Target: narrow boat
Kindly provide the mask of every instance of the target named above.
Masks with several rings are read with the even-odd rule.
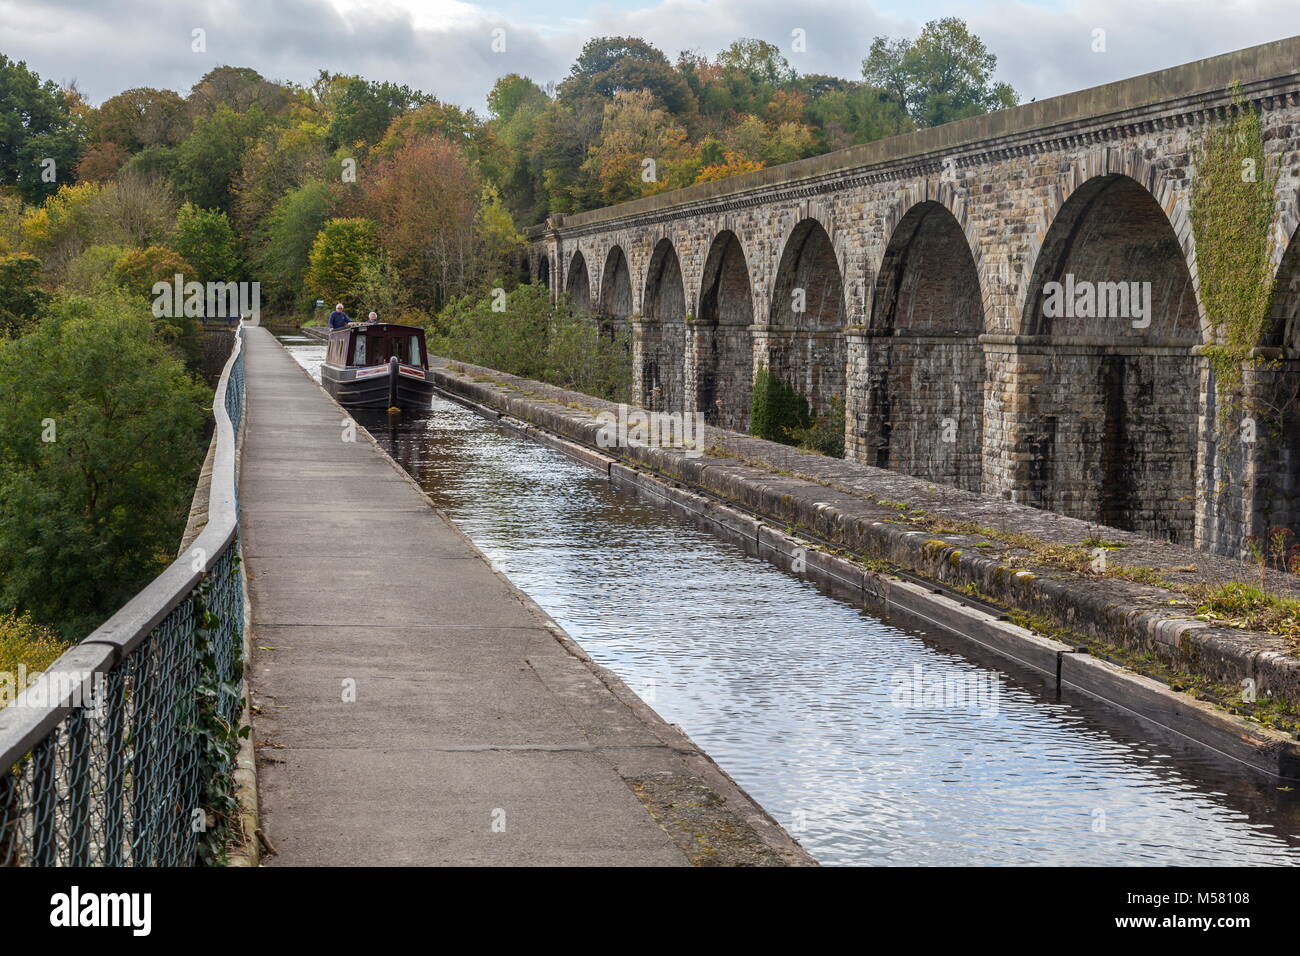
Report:
[[[331,332],[325,361],[321,368],[321,384],[344,407],[389,408],[429,408],[434,389],[428,370],[428,359],[423,328],[377,323],[351,326]]]

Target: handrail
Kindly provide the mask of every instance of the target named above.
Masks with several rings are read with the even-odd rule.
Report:
[[[229,553],[238,541],[238,503],[236,481],[236,441],[243,411],[243,330],[240,326],[214,393],[215,441],[206,525],[193,543],[160,574],[82,641],[68,649],[9,705],[0,710],[0,797],[19,764],[39,747],[55,752],[63,742],[53,739],[61,735],[81,734],[74,743],[90,749],[75,711],[88,705],[97,676],[118,671],[116,687],[129,683],[134,698],[127,707],[142,707],[147,681],[155,681],[165,694],[175,693],[177,686],[162,686],[181,671],[163,672],[155,658],[168,653],[171,666],[178,667],[200,624],[187,603],[201,594],[200,587],[221,560],[220,576],[231,577],[237,567]],[[73,797],[63,792],[40,796],[52,806],[65,797],[71,802],[78,796],[72,772],[66,772],[53,783],[44,780],[46,790],[73,787]],[[171,641],[165,652],[141,647],[157,631],[160,641]],[[238,621],[227,621],[223,635],[242,634],[242,604]],[[0,866],[4,863],[6,843],[14,833],[0,831]],[[223,594],[229,595],[232,582],[222,580]],[[0,823],[6,822],[6,806],[0,806]],[[121,787],[139,785],[124,776]],[[127,661],[139,649],[144,659]],[[9,818],[9,829],[20,824]],[[121,712],[111,722],[121,723]]]

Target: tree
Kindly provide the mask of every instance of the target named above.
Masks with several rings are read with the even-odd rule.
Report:
[[[60,281],[68,264],[90,246],[98,244],[132,246],[163,242],[171,230],[175,207],[175,200],[160,181],[124,175],[117,181],[103,184],[85,183],[63,187],[36,209],[28,211],[23,220],[23,244],[41,258],[47,274],[54,282]]]
[[[83,132],[69,105],[68,98],[53,81],[43,81],[21,61],[16,62],[0,53],[0,182],[15,183],[21,196],[28,202],[37,203],[56,191],[60,183],[69,183],[82,147]],[[41,175],[49,168],[55,178],[48,182]]]
[[[303,123],[289,127],[268,127],[243,156],[241,167],[233,185],[235,218],[242,232],[247,235],[284,194],[323,174],[329,158],[323,126]]]
[[[29,210],[23,219],[23,245],[40,257],[47,272],[57,281],[67,263],[96,241],[110,241],[117,238],[117,231],[111,228],[106,211],[105,193],[110,186],[90,183],[62,187],[38,208]]]
[[[719,162],[703,165],[694,181],[698,183],[715,181],[731,177],[742,173],[755,171],[764,168],[762,163],[749,160],[734,151],[725,151]]]
[[[378,238],[379,225],[372,220],[361,218],[335,218],[327,222],[314,241],[310,252],[306,283],[311,296],[331,302],[343,301],[347,306],[358,301],[367,269],[384,254]]]
[[[286,307],[302,295],[303,277],[309,265],[309,258],[314,240],[332,214],[334,202],[329,186],[319,181],[313,181],[284,194],[265,218],[263,228],[264,241],[258,262],[264,286],[272,301]]]
[[[528,148],[529,162],[535,177],[540,182],[547,213],[562,213],[580,210],[596,203],[594,190],[589,189],[583,177],[582,166],[587,156],[588,140],[581,134],[577,115],[571,107],[552,100],[537,118],[534,133]]]
[[[765,86],[778,89],[795,81],[796,74],[794,70],[776,45],[759,39],[743,38],[735,41],[717,56],[717,63],[725,70],[734,71],[745,74],[756,86]]]
[[[681,115],[693,112],[697,107],[694,95],[689,86],[660,50],[642,39],[631,37],[598,37],[588,40],[558,91],[561,100],[570,103],[586,98],[612,99],[617,93],[646,90],[672,114]]]
[[[532,148],[537,132],[539,118],[549,106],[550,100],[536,83],[517,74],[511,74],[499,79],[487,97],[491,118],[487,131],[500,155],[496,162],[499,183],[507,206],[518,222],[539,222],[548,213],[541,172],[533,162]]]
[[[80,256],[68,263],[61,291],[79,293],[85,295],[98,295],[121,288],[119,268],[131,250],[120,246],[108,244],[89,246]]]
[[[998,60],[958,17],[949,17],[928,22],[915,41],[875,38],[868,56],[863,63],[863,74],[868,81],[886,92],[892,101],[910,116],[919,127],[928,127],[1014,105],[1018,101],[1015,92],[1008,84],[990,82]]]
[[[600,139],[590,150],[582,169],[595,182],[599,199],[605,203],[614,203],[692,183],[699,170],[685,130],[666,111],[658,106],[648,90],[631,92],[618,92],[606,107]],[[651,169],[654,177],[646,178]]]
[[[114,144],[130,155],[150,148],[171,147],[180,143],[188,133],[190,127],[189,108],[185,100],[173,91],[148,88],[138,88],[127,90],[108,99],[92,113],[88,124],[91,141],[97,145]]]
[[[368,217],[382,224],[381,241],[407,288],[420,302],[436,309],[449,298],[466,293],[482,271],[481,245],[476,225],[481,181],[461,147],[443,137],[432,135],[416,139],[372,167],[362,183],[362,207]]]
[[[207,283],[235,281],[241,268],[236,237],[224,212],[202,209],[186,202],[178,211],[173,246],[176,252],[189,263],[194,274],[185,278]]]
[[[292,100],[292,91],[284,86],[267,80],[253,69],[245,67],[219,66],[210,71],[191,89],[187,103],[190,113],[196,120],[213,115],[223,108],[239,114],[255,110],[268,117],[277,116]]]
[[[112,142],[91,144],[83,153],[76,166],[76,177],[79,181],[102,182],[113,178],[130,157],[128,152],[117,144]]]
[[[41,271],[41,261],[33,256],[25,254],[0,256],[0,337],[20,334],[43,314],[49,303],[51,296],[40,287]]]
[[[151,296],[154,284],[163,281],[172,282],[177,273],[184,277],[194,272],[189,263],[173,250],[158,246],[151,246],[146,248],[130,250],[116,265],[114,275],[115,283],[138,296]]]
[[[176,148],[172,180],[181,197],[205,208],[230,211],[233,204],[231,185],[240,169],[245,150],[261,134],[268,121],[261,109],[255,106],[245,113],[237,113],[228,106],[222,104],[210,115],[197,119],[192,133]]]
[[[431,101],[428,95],[404,85],[366,81],[359,76],[339,78],[336,90],[331,94],[332,112],[328,130],[328,140],[331,148],[365,148],[378,142],[397,116],[416,106]]]
[[[433,99],[394,119],[374,148],[372,157],[388,157],[406,144],[424,136],[437,135],[455,142],[474,160],[480,157],[486,145],[482,123],[472,110],[465,110]]]
[[[201,437],[210,393],[195,382],[158,336],[145,304],[128,298],[62,299],[29,334],[0,344],[0,390],[7,398],[0,406],[0,606],[30,613],[36,622],[54,627],[65,639],[81,639],[131,597],[169,562],[183,527],[203,451]]]

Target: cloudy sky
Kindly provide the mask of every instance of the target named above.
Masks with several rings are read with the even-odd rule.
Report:
[[[458,0],[0,0],[0,53],[23,60],[44,77],[63,82],[74,80],[94,103],[134,86],[168,87],[184,92],[211,67],[223,64],[251,66],[269,78],[309,83],[321,68],[410,84],[457,104],[481,109],[487,91],[498,76],[517,71],[542,82],[561,79],[586,38],[629,33],[647,38],[673,58],[684,48],[712,54],[739,37],[759,37],[781,45],[799,72],[859,77],[861,61],[874,35],[914,36],[926,20],[951,15],[963,17],[999,58],[999,78],[1011,82],[1024,99],[1046,97],[1300,33],[1300,0],[773,0],[486,0],[480,4]],[[791,51],[793,31],[805,31],[806,52]],[[206,51],[194,52],[192,38],[197,29],[205,31]],[[1095,30],[1105,30],[1105,52],[1092,52]]]

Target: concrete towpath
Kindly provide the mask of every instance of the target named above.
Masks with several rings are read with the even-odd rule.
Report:
[[[241,464],[241,531],[253,626],[250,679],[262,830],[276,850],[267,865],[566,865],[803,864],[807,855],[677,729],[664,722],[610,673],[592,663],[542,611],[505,579],[358,427],[355,441],[345,441],[346,413],[317,386],[264,328],[247,329],[248,408]]]

